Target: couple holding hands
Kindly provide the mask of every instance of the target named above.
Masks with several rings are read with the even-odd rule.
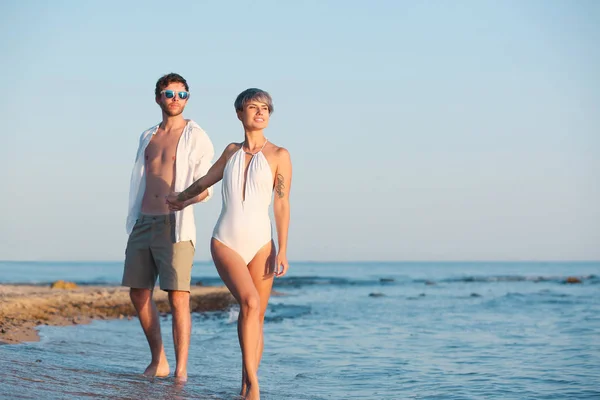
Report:
[[[191,271],[195,249],[196,231],[192,204],[209,200],[213,193],[213,185],[222,180],[222,209],[213,231],[210,248],[214,263],[221,278],[239,304],[238,333],[242,357],[242,379],[240,395],[249,400],[260,399],[258,369],[262,355],[264,343],[263,327],[265,314],[275,276],[284,276],[289,267],[286,254],[290,212],[289,196],[292,173],[291,159],[287,150],[272,143],[264,135],[273,107],[271,96],[261,89],[248,89],[239,94],[234,103],[236,113],[244,128],[244,141],[228,144],[219,158],[213,164],[214,150],[208,135],[194,121],[184,119],[182,113],[190,97],[189,86],[183,77],[172,73],[161,77],[156,83],[155,100],[162,110],[162,122],[142,133],[131,178],[129,209],[127,220],[128,238],[122,284],[130,288],[130,296],[151,349],[152,359],[144,374],[148,376],[168,376],[170,372],[161,336],[159,316],[151,295],[158,276],[161,290],[167,291],[173,318],[173,334],[176,360],[175,379],[181,382],[187,381],[187,363],[191,331],[190,292]],[[269,209],[272,197],[278,244],[277,248],[272,237]]]

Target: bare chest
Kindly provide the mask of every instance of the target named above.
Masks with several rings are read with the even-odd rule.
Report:
[[[178,137],[170,137],[167,136],[163,137],[153,137],[145,151],[145,161],[147,165],[151,166],[166,165],[170,165],[174,163],[176,159]]]

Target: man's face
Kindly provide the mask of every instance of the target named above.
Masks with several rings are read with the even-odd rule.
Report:
[[[238,111],[237,114],[244,127],[250,130],[260,130],[265,129],[268,125],[270,115],[268,105],[257,100],[252,100],[244,104],[242,111]]]
[[[180,115],[183,111],[189,97],[189,92],[187,98],[183,99],[180,98],[179,92],[186,92],[185,86],[181,83],[177,82],[178,83],[172,83],[163,89],[160,95],[156,100],[157,104],[159,105],[166,115],[171,116],[175,116]],[[167,97],[172,93],[165,93],[168,91],[172,91],[174,95],[170,98]]]

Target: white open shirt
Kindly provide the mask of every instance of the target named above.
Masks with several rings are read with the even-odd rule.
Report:
[[[176,153],[174,192],[182,192],[195,181],[206,174],[212,165],[214,154],[214,147],[208,136],[196,122],[189,120],[178,142]],[[142,201],[146,185],[145,158],[145,150],[160,125],[156,125],[142,133],[131,177],[130,185],[129,206],[126,227],[127,234],[131,234],[136,221],[140,214]],[[174,212],[175,216],[175,242],[191,240],[194,246],[196,242],[196,231],[193,208],[189,206],[182,210]],[[214,195],[212,186],[208,191],[208,196],[202,202],[208,201]]]

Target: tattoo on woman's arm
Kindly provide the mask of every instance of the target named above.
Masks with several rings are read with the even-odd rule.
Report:
[[[199,184],[199,180],[191,184],[187,189],[182,192],[177,196],[177,200],[183,202],[195,197],[204,191],[206,189],[201,185]]]
[[[285,187],[284,182],[284,178],[281,174],[277,174],[277,178],[276,191],[277,195],[278,193],[279,198],[283,198],[284,196],[284,189]]]

